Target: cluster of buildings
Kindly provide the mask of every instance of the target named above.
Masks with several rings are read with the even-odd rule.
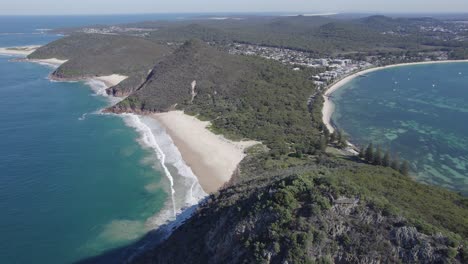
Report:
[[[154,31],[157,29],[147,28],[140,28],[126,27],[114,26],[110,26],[108,27],[98,27],[90,28],[92,27],[84,28],[80,29],[78,32],[86,33],[91,34],[108,34],[113,35],[125,33],[131,33],[135,35],[141,36],[145,36],[150,32]]]
[[[357,61],[349,59],[331,58],[314,58],[312,53],[288,49],[236,43],[231,45],[228,53],[240,55],[254,55],[278,61],[289,65],[293,65],[294,70],[300,70],[300,67],[310,67],[323,69],[323,72],[311,77],[314,81],[315,84],[321,87],[325,86],[336,80],[341,78],[351,73],[362,69],[372,67],[371,63],[364,61]]]
[[[449,60],[449,51],[428,51],[426,52],[409,52],[397,55],[393,54],[387,54],[366,56],[366,61],[374,65],[381,66],[399,63],[419,62],[426,61],[434,61]]]

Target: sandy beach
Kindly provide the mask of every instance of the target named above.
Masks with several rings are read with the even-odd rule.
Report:
[[[25,57],[31,54],[35,51],[42,46],[36,45],[32,45],[34,46],[27,46],[5,47],[0,47],[0,55],[14,56],[18,56]],[[42,59],[32,59],[22,58],[17,60],[21,61],[25,61],[42,64],[54,67],[58,67],[68,61],[66,60],[61,60],[56,58]]]
[[[52,58],[48,59],[25,59],[25,61],[30,62],[37,63],[45,65],[54,67],[58,67],[68,61],[66,60],[60,60],[55,58]]]
[[[238,165],[245,156],[245,149],[259,143],[254,141],[247,141],[235,142],[213,133],[207,128],[211,123],[201,121],[195,117],[184,114],[182,111],[170,111],[172,112],[153,114],[152,117],[165,127],[166,131],[170,136],[179,150],[184,160],[197,177],[203,189],[208,193],[213,193],[220,189],[224,184],[228,182],[235,171]]]
[[[118,84],[124,80],[128,78],[128,76],[121,75],[117,74],[111,74],[113,75],[105,76],[100,76],[93,78],[93,79],[104,82],[106,85],[106,86],[110,87],[114,86]]]
[[[0,53],[1,55],[20,56],[27,56],[29,55],[39,48],[41,46],[34,45],[36,46],[27,46],[7,47],[0,47]]]
[[[92,76],[94,77],[88,76],[72,78],[59,78],[52,75],[49,76],[50,79],[56,81],[70,82],[85,81],[85,82],[90,81],[98,81],[104,83],[107,88],[113,87],[114,86],[118,84],[124,80],[128,78],[128,76],[121,75],[117,74],[110,74],[112,75],[102,76]],[[45,61],[51,61],[49,60],[29,60],[27,61],[45,64],[50,64]],[[59,62],[57,62],[56,67],[60,66]],[[54,63],[49,65],[54,66]],[[66,62],[65,60],[61,63]]]
[[[327,128],[331,133],[335,130],[332,123],[332,116],[335,107],[331,99],[332,93],[336,91],[355,78],[372,72],[384,69],[399,67],[415,65],[431,64],[448,63],[455,63],[468,62],[468,60],[445,60],[443,61],[430,61],[410,63],[404,63],[379,67],[364,69],[363,70],[347,76],[331,85],[329,87],[324,94],[324,105],[322,111],[323,121]]]

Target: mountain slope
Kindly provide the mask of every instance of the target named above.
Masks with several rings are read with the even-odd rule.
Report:
[[[311,126],[312,117],[307,105],[307,99],[317,91],[309,79],[315,70],[293,71],[280,63],[255,57],[230,55],[197,40],[191,40],[181,47],[173,54],[156,65],[145,83],[133,94],[109,110],[115,112],[134,112],[141,113],[166,111],[172,109],[179,109],[194,115],[199,115],[203,119],[212,120],[213,130],[232,138],[250,138],[254,137],[263,142],[278,155],[292,152],[313,153],[321,147],[320,127]]]
[[[152,73],[139,90],[110,110],[117,112],[152,112],[181,109],[213,122],[213,130],[228,135],[248,138],[262,141],[270,150],[254,149],[240,167],[240,173],[235,175],[229,187],[210,197],[197,213],[171,235],[165,242],[133,259],[133,263],[310,263],[317,262],[360,263],[395,262],[414,263],[462,263],[467,260],[464,246],[468,236],[468,199],[440,188],[419,184],[391,169],[363,164],[359,160],[349,161],[324,154],[327,138],[320,118],[314,118],[313,110],[322,108],[320,100],[313,101],[310,110],[305,103],[310,95],[317,92],[307,79],[311,73],[306,70],[296,71],[277,63],[254,57],[230,55],[193,39],[155,66]]]
[[[468,217],[468,200],[444,190],[419,184],[391,170],[346,162],[338,162],[325,158],[318,163],[310,163],[306,166],[292,167],[269,173],[255,171],[255,176],[231,186],[214,195],[200,208],[196,214],[170,236],[168,240],[134,259],[130,263],[319,263],[464,263],[467,257],[462,245],[466,240],[468,223],[462,219]],[[406,193],[416,200],[425,200],[430,204],[420,205],[406,200]],[[456,219],[460,225],[443,227],[448,219]],[[435,211],[443,217],[438,220],[430,220]],[[375,189],[385,188],[384,194]],[[414,210],[418,210],[418,214],[410,215]],[[403,195],[393,197],[398,191]],[[371,184],[366,184],[363,180],[370,180]]]
[[[27,57],[30,59],[42,59],[55,58],[69,61],[59,67],[52,75],[56,78],[80,78],[118,74],[129,76],[130,77],[118,86],[113,88],[112,93],[115,95],[124,95],[129,93],[143,82],[149,71],[160,59],[171,53],[171,49],[165,46],[157,44],[151,41],[136,37],[98,34],[76,34],[58,40],[40,48]]]

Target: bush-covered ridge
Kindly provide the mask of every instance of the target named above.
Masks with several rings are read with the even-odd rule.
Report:
[[[52,73],[53,78],[66,79],[82,78],[115,74],[125,75],[129,77],[116,87],[113,88],[112,93],[116,95],[123,95],[128,94],[139,86],[145,79],[150,69],[161,59],[172,52],[170,48],[139,37],[96,34],[76,34],[60,39],[40,48],[29,56],[30,59],[44,59],[55,58],[69,60]]]
[[[313,126],[313,118],[307,106],[307,99],[317,91],[309,77],[314,74],[314,70],[293,71],[280,63],[256,57],[230,55],[206,44],[198,40],[192,40],[184,45],[172,55],[158,63],[147,80],[139,90],[111,109],[116,112],[134,111],[139,112],[154,112],[165,111],[173,108],[182,109],[191,114],[198,115],[203,119],[212,120],[212,130],[232,138],[254,138],[263,142],[271,149],[272,155],[281,155],[298,152],[312,154],[325,148],[321,133],[322,126]],[[191,84],[196,80],[195,95],[192,101]]]
[[[444,190],[419,184],[393,170],[345,161],[336,161],[324,157],[306,165],[260,173],[252,179],[241,181],[210,197],[207,203],[163,244],[134,260],[133,263],[286,263],[376,263],[404,262],[409,263],[465,263],[467,255],[462,246],[466,241],[468,222],[459,220],[468,218],[467,199]],[[452,221],[462,225],[443,226]],[[435,212],[442,218],[428,217]],[[245,163],[257,163],[257,157]],[[190,247],[190,251],[180,249]],[[419,202],[414,204],[411,200]]]
[[[48,58],[53,57],[75,61],[67,77],[106,75],[113,73],[129,74],[141,79],[126,92],[132,95],[110,110],[115,112],[130,111],[147,113],[177,108],[211,121],[213,131],[235,138],[245,137],[263,142],[268,148],[251,149],[249,157],[242,162],[239,173],[233,177],[230,186],[209,198],[208,202],[202,205],[196,214],[172,234],[167,241],[134,259],[135,263],[273,263],[353,262],[368,263],[375,261],[385,262],[462,263],[467,261],[468,199],[459,195],[436,187],[420,184],[392,169],[364,164],[360,159],[344,160],[324,153],[329,137],[321,121],[322,97],[308,79],[317,73],[311,70],[292,71],[289,67],[257,57],[229,55],[198,40],[190,41],[168,56],[147,40],[130,37],[91,35],[79,35],[69,37],[40,49],[30,58]],[[73,54],[75,40],[80,54],[107,54],[109,40],[115,38],[109,56],[124,65],[105,64],[92,73],[96,58],[82,58]],[[133,65],[133,60],[123,60],[140,49],[120,49],[121,45],[132,45],[133,41],[158,50],[155,57],[146,56],[144,63]],[[68,67],[65,63],[55,74],[59,75]],[[148,69],[143,70],[150,62],[152,70],[148,77]],[[286,26],[278,20],[277,27]],[[191,89],[194,80],[196,89]]]
[[[358,159],[349,161],[327,156],[324,152],[328,137],[321,120],[321,97],[308,79],[312,72],[292,70],[284,65],[254,57],[233,56],[221,52],[199,41],[190,41],[154,68],[153,73],[141,89],[113,109],[119,111],[160,111],[176,108],[212,121],[214,131],[233,137],[246,137],[264,142],[269,150],[251,150],[251,156],[241,164],[240,173],[233,178],[230,187],[211,197],[208,203],[203,205],[196,215],[180,228],[164,243],[136,259],[135,263],[280,263],[341,262],[420,262],[424,263],[447,262],[461,263],[466,260],[464,245],[468,234],[468,200],[460,195],[435,187],[420,184],[392,169],[364,164]],[[192,101],[190,85],[196,79],[196,95]],[[314,94],[311,104],[307,107],[307,99]],[[181,248],[192,248],[185,251]]]

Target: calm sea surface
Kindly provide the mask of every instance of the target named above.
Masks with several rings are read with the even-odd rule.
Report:
[[[417,180],[426,183],[445,187],[468,195],[468,63],[448,63],[444,64],[416,65],[386,69],[368,74],[364,77],[358,77],[333,94],[333,100],[336,106],[336,110],[333,116],[334,122],[348,133],[352,142],[362,146],[372,142],[392,151],[401,157],[411,162],[413,173]]]

